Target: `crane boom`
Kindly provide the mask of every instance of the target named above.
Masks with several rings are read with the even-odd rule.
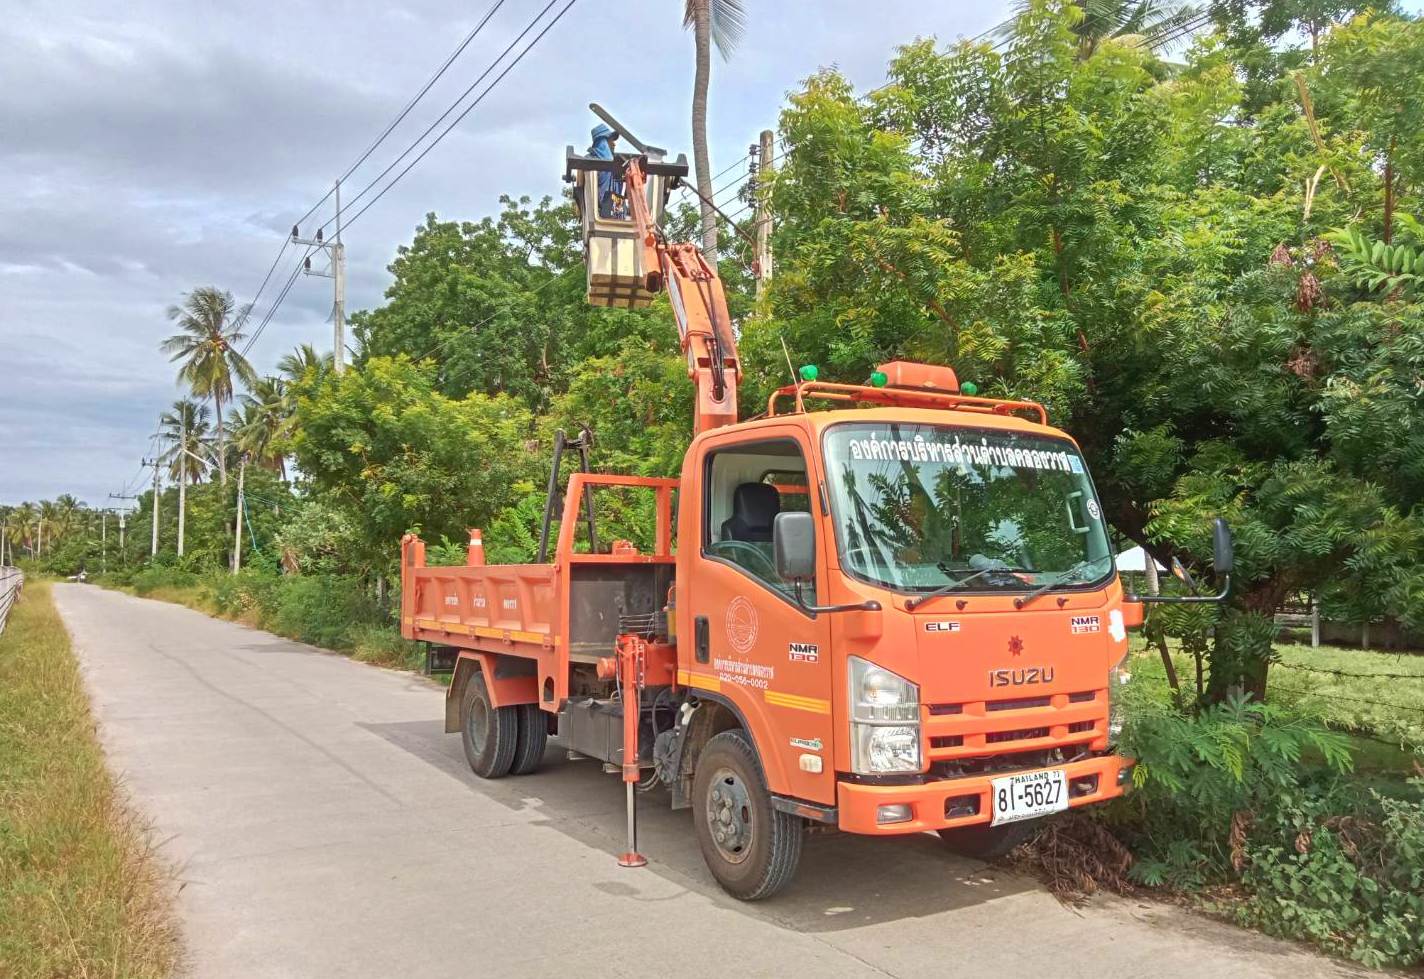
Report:
[[[737,394],[740,366],[722,281],[714,267],[709,264],[696,246],[687,242],[670,243],[652,219],[648,209],[643,157],[637,156],[626,161],[625,180],[636,236],[644,251],[645,287],[649,293],[667,289],[679,333],[681,348],[696,390],[694,434],[738,422]]]

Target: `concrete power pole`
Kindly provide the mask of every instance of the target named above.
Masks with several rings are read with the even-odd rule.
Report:
[[[185,407],[180,413],[180,438],[178,459],[179,465],[179,509],[177,531],[177,555],[180,559],[184,554],[186,502],[186,473],[187,463],[184,457],[187,451],[186,441],[187,427],[187,413]]]
[[[773,261],[771,249],[771,210],[769,202],[759,186],[758,191],[759,196],[756,240],[758,245],[756,259],[759,270],[756,291],[757,299],[763,295],[766,285],[772,279],[773,269]],[[763,130],[760,135],[760,144],[758,156],[758,175],[769,172],[774,164],[774,133],[770,130]]]
[[[158,549],[159,535],[160,478],[160,461],[155,457],[153,460],[145,460],[145,465],[152,465],[154,470],[153,489],[153,495],[151,511],[151,558],[156,558]]]
[[[344,372],[345,344],[345,303],[346,277],[344,245],[341,240],[342,220],[341,210],[340,181],[335,184],[336,215],[335,222],[335,237],[330,241],[324,240],[320,227],[313,238],[308,239],[300,237],[299,228],[294,226],[292,230],[292,242],[324,251],[330,261],[326,270],[313,270],[309,256],[305,261],[303,270],[305,274],[332,279],[334,292],[333,315],[334,336],[333,367],[336,373]]]
[[[245,471],[247,459],[244,455],[240,461],[237,495],[236,538],[233,559],[232,573],[236,575],[241,569],[243,518],[245,503],[244,487],[245,479]]]

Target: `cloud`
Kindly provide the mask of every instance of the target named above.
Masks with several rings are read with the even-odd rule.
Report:
[[[297,0],[249,0],[231,5],[184,1],[17,0],[0,23],[0,375],[0,503],[71,492],[97,503],[128,481],[147,448],[158,413],[178,396],[174,367],[156,346],[172,329],[164,311],[195,285],[215,284],[250,300],[292,224],[375,138],[489,7],[450,0],[354,0],[338,5]],[[650,141],[676,149],[688,145],[691,39],[667,0],[634,0],[617,6],[582,0],[510,76],[404,179],[348,229],[350,312],[380,302],[389,279],[385,266],[430,210],[448,218],[475,219],[497,211],[499,194],[557,195],[565,144],[587,144],[590,100],[602,102]],[[980,6],[887,0],[872,6],[850,0],[752,5],[750,32],[730,62],[715,61],[711,112],[715,169],[739,159],[759,130],[774,125],[783,94],[823,64],[838,63],[863,88],[879,84],[893,47],[919,34],[975,34],[1003,16],[1004,0]],[[344,188],[347,203],[463,90],[543,5],[506,2],[476,41]],[[298,342],[329,346],[330,281],[300,277],[252,352],[262,371]],[[254,326],[298,259],[289,249],[273,276]],[[332,217],[329,199],[309,224]]]

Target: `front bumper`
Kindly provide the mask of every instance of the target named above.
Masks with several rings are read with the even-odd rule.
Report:
[[[994,778],[1012,773],[999,773],[947,779],[907,785],[876,785],[839,781],[837,792],[839,829],[847,832],[876,835],[898,835],[987,823],[991,820],[991,784]],[[1065,772],[1069,786],[1069,808],[1105,801],[1124,794],[1133,762],[1116,754],[1106,754],[1057,766]],[[908,805],[911,810],[911,819],[882,824],[877,822],[878,809],[885,805]],[[1075,794],[1076,785],[1086,786],[1095,776],[1097,781],[1091,790]],[[956,812],[965,814],[948,815],[951,805]]]

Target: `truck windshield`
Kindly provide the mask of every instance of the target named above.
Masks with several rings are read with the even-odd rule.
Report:
[[[1111,574],[1113,563],[1099,503],[1079,452],[1065,439],[1009,432],[915,424],[846,424],[830,427],[825,436],[826,464],[842,569],[854,577],[901,590],[1021,591],[1049,586],[1073,587],[1097,582]]]

